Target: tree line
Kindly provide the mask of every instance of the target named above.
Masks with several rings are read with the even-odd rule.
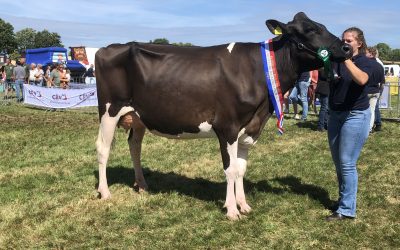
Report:
[[[49,31],[45,29],[41,31],[37,31],[31,28],[26,28],[14,33],[14,27],[9,23],[0,18],[0,52],[5,52],[13,59],[20,57],[20,54],[27,49],[49,47],[64,47],[61,41],[61,37],[58,33]],[[400,49],[392,49],[387,43],[379,43],[373,47],[378,49],[380,59],[388,61],[400,61]],[[158,38],[150,41],[150,43],[161,44],[170,44],[167,38]],[[171,44],[181,46],[193,46],[193,44],[180,42]]]

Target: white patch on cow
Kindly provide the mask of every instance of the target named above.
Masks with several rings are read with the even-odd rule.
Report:
[[[238,140],[240,144],[250,146],[255,144],[256,142],[252,137],[246,134],[245,129],[244,127],[239,133],[238,136]]]
[[[235,42],[233,42],[229,44],[227,48],[229,52],[230,53],[231,53],[235,45]]]
[[[202,122],[198,127],[200,131],[197,133],[187,133],[185,132],[180,134],[174,135],[162,133],[156,130],[150,130],[150,132],[156,135],[164,137],[171,139],[188,139],[207,138],[212,138],[217,136],[212,128],[212,125],[207,122]]]

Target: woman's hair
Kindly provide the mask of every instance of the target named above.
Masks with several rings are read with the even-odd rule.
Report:
[[[358,42],[361,42],[361,47],[359,48],[359,52],[360,54],[364,54],[366,53],[367,45],[364,35],[362,30],[356,27],[351,27],[347,29],[342,33],[342,37],[343,37],[345,33],[350,32],[355,32],[356,34],[356,36],[355,37]]]

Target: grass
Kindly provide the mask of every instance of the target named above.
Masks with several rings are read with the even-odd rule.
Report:
[[[245,188],[248,200],[253,209],[252,213],[240,221],[232,222],[226,219],[223,207],[226,187],[217,139],[189,140],[169,140],[146,133],[143,148],[143,169],[150,189],[148,193],[140,194],[133,190],[134,173],[131,164],[127,142],[127,136],[121,128],[116,134],[116,142],[110,158],[107,171],[112,199],[104,201],[98,199],[96,189],[98,178],[95,144],[98,128],[97,109],[89,108],[59,112],[48,112],[12,102],[0,109],[0,249],[52,248],[89,249],[99,248],[122,249],[323,249],[394,249],[400,247],[400,169],[399,140],[400,128],[398,123],[384,122],[382,132],[374,134],[368,139],[358,163],[359,176],[358,215],[357,220],[340,223],[327,223],[322,219],[331,212],[327,209],[337,197],[337,185],[335,172],[328,147],[326,133],[315,132],[317,117],[311,116],[309,121],[300,126],[295,120],[287,119],[285,123],[286,133],[281,137],[277,135],[273,120],[268,123],[260,139],[250,152],[248,169],[245,180]]]

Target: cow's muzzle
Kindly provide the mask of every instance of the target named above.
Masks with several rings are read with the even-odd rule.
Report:
[[[341,48],[341,49],[344,53],[346,58],[347,59],[351,58],[353,54],[352,48],[349,44],[345,43],[344,43]]]

